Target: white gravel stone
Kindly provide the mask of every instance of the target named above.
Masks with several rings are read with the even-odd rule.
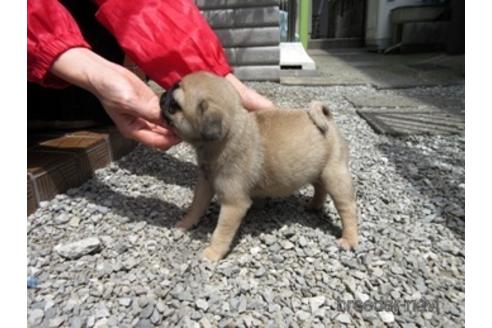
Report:
[[[369,300],[370,299],[369,295],[359,292],[356,292],[355,295],[357,300],[362,301],[360,302],[365,302]]]
[[[378,314],[382,322],[383,321],[385,323],[391,323],[395,321],[395,318],[393,313],[392,312],[384,311],[379,311]]]
[[[199,322],[203,328],[212,328],[212,326],[209,320],[205,317],[203,317]]]
[[[301,310],[296,313],[296,317],[301,321],[305,321],[309,319],[310,318],[310,314],[308,312]]]
[[[257,255],[259,252],[260,254],[261,248],[257,246],[255,247],[254,247],[250,249],[250,253],[253,255]]]
[[[284,249],[289,250],[295,247],[295,245],[291,242],[287,240],[286,240],[281,243],[281,244]]]
[[[59,255],[67,259],[76,259],[80,257],[96,251],[101,248],[101,244],[100,240],[96,237],[92,237],[81,240],[64,244],[58,244],[54,249]]]
[[[336,317],[337,321],[346,324],[350,324],[352,322],[351,317],[348,313],[341,313]]]
[[[119,300],[119,304],[125,307],[127,307],[131,305],[132,301],[132,299],[130,298],[120,298]]]
[[[57,317],[50,320],[49,321],[49,327],[52,328],[56,328],[61,326],[65,321],[65,317]]]
[[[309,302],[312,314],[315,314],[320,307],[324,304],[326,299],[325,296],[319,296],[315,297],[309,298]]]
[[[73,217],[73,219],[72,217],[68,223],[69,226],[76,228],[79,226],[80,222],[80,218],[77,217]]]
[[[31,311],[30,311],[28,315],[28,321],[29,325],[34,326],[39,325],[42,321],[44,317],[44,313],[43,310],[39,309],[35,309]]]
[[[64,224],[70,221],[70,216],[64,213],[60,214],[61,215],[56,216],[54,220],[56,224]]]
[[[201,310],[205,311],[207,310],[209,306],[207,301],[203,299],[198,299],[195,304],[196,304],[197,308],[201,309]]]
[[[98,320],[97,320],[94,326],[94,328],[109,328],[108,323],[108,319],[106,318],[102,318]]]

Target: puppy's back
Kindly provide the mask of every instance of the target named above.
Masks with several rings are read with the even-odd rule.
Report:
[[[264,160],[263,167],[264,177],[261,181],[258,192],[258,196],[287,196],[307,183],[317,179],[326,162],[331,149],[329,139],[317,126],[306,111],[300,110],[282,109],[278,110],[270,110],[251,113],[256,119],[260,133]],[[328,128],[326,133],[331,134],[333,130]]]

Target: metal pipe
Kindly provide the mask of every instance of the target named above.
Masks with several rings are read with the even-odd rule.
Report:
[[[295,41],[296,28],[297,12],[297,1],[295,0],[288,0],[288,9],[287,7],[288,15],[288,20],[287,39],[290,43],[291,42]]]

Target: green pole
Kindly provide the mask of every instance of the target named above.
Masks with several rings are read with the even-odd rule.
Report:
[[[309,20],[309,14],[310,4],[311,0],[300,0],[299,11],[299,34],[300,40],[304,48],[307,49],[308,42]]]

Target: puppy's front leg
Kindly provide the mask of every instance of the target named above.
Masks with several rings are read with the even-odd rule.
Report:
[[[214,231],[212,236],[210,245],[204,250],[203,258],[213,261],[217,261],[223,258],[229,250],[232,241],[239,227],[244,216],[251,205],[251,199],[232,202],[234,203],[226,203],[222,204],[216,229]]]
[[[190,229],[193,226],[198,223],[199,219],[203,216],[211,201],[213,197],[214,193],[213,188],[209,181],[206,178],[203,173],[200,173],[198,179],[196,187],[195,185],[193,200],[185,215],[176,225],[176,227],[186,230]]]

